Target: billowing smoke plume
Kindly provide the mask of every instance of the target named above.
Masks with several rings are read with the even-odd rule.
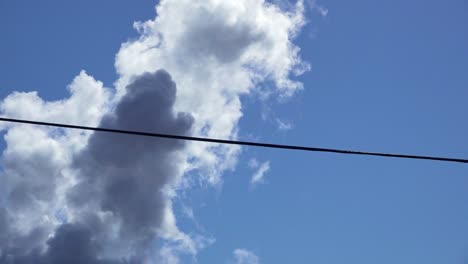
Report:
[[[0,124],[7,146],[2,155],[0,177],[0,263],[48,263],[180,263],[180,253],[196,255],[199,250],[214,241],[196,234],[189,235],[179,230],[172,203],[179,190],[194,187],[193,182],[215,186],[221,184],[224,170],[234,169],[240,151],[239,147],[144,138],[22,125]],[[141,36],[137,39],[124,43],[116,56],[115,66],[119,77],[113,90],[82,71],[69,86],[70,97],[59,101],[48,102],[41,99],[36,92],[12,93],[0,103],[0,112],[3,116],[90,126],[98,126],[222,138],[236,138],[242,112],[241,95],[255,94],[260,89],[284,98],[292,95],[303,86],[290,78],[308,70],[308,65],[300,60],[298,47],[291,42],[305,23],[302,0],[286,11],[264,0],[161,0],[157,6],[157,16],[152,20],[134,23]]]

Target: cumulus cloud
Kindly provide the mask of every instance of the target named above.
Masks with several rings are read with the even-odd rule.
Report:
[[[189,112],[195,117],[194,135],[221,138],[237,138],[237,125],[242,115],[241,96],[261,88],[257,84],[268,80],[275,84],[267,89],[279,96],[289,96],[302,88],[302,84],[291,79],[291,75],[300,74],[308,69],[308,65],[300,60],[299,53],[300,49],[291,42],[305,22],[303,1],[298,1],[294,8],[283,11],[277,6],[262,0],[221,1],[217,0],[197,1],[188,0],[170,1],[162,1],[157,7],[158,16],[153,20],[135,23],[135,27],[140,31],[141,37],[137,40],[124,43],[116,57],[116,67],[121,77],[117,83],[118,94],[124,94],[123,88],[131,77],[146,71],[153,71],[159,68],[163,68],[169,71],[180,88],[175,106],[178,111]],[[189,145],[189,155],[192,159],[191,169],[198,169],[206,182],[217,185],[222,182],[222,172],[235,166],[240,147],[232,146],[194,143]]]
[[[125,240],[129,248],[149,248],[164,220],[166,209],[170,205],[164,191],[165,187],[175,182],[181,175],[180,165],[183,161],[180,152],[184,147],[184,142],[164,139],[152,139],[111,134],[95,133],[90,137],[87,147],[74,159],[78,183],[69,192],[69,202],[76,208],[77,214],[76,221],[86,221],[80,219],[83,214],[86,218],[90,214],[89,210],[106,212],[109,216],[105,218],[107,224],[114,222],[119,233],[118,238]],[[152,74],[148,73],[139,76],[127,86],[127,92],[121,99],[112,113],[103,117],[100,126],[142,131],[158,131],[165,133],[183,135],[189,134],[193,123],[193,117],[189,114],[173,111],[176,92],[176,86],[167,72],[161,70]]]
[[[0,108],[2,115],[11,117],[37,119],[52,122],[64,122],[94,126],[98,124],[103,114],[109,106],[109,99],[111,95],[110,89],[103,87],[103,83],[94,79],[83,70],[74,79],[67,88],[70,93],[70,97],[63,100],[48,102],[41,99],[37,92],[14,92],[4,99],[1,103]]]
[[[250,251],[245,249],[235,249],[233,252],[234,257],[235,261],[236,264],[258,264],[260,263],[259,258],[257,255]]]
[[[11,251],[6,254],[0,255],[0,263],[29,264],[58,264],[60,263],[81,264],[85,263],[90,264],[134,264],[141,263],[138,259],[122,260],[104,260],[97,257],[99,246],[93,239],[92,231],[85,226],[70,224],[64,224],[57,229],[54,236],[47,241],[48,250],[43,254],[38,250],[33,251],[29,254],[25,255],[18,255]]]
[[[0,209],[3,220],[1,225],[2,233],[0,244],[0,252],[14,251],[18,256],[31,251],[44,248],[45,242],[59,222],[57,215],[67,205],[64,201],[64,190],[69,183],[69,175],[66,169],[71,163],[73,155],[79,151],[85,144],[90,133],[69,130],[65,131],[49,128],[20,125],[3,124],[3,129],[8,129],[4,137],[7,147],[2,154],[0,177]],[[35,92],[25,93],[14,93],[5,98],[0,105],[2,115],[21,118],[72,123],[77,124],[82,123],[91,126],[96,126],[109,105],[107,104],[110,93],[101,83],[82,71],[68,87],[71,94],[69,98],[59,101],[45,102]]]
[[[188,177],[198,177],[201,184],[220,185],[224,171],[235,167],[241,148],[232,146],[151,139],[25,125],[1,124],[7,146],[2,155],[0,179],[0,263],[146,263],[180,263],[180,253],[194,254],[215,240],[199,235],[189,235],[179,230],[173,208],[173,199],[180,189],[192,187]],[[90,126],[98,126],[222,138],[236,138],[242,111],[241,96],[257,90],[260,83],[268,81],[270,93],[282,97],[291,96],[303,86],[292,78],[310,68],[299,57],[300,49],[291,42],[305,23],[303,1],[286,10],[263,0],[208,0],[204,1],[182,0],[161,0],[156,8],[157,16],[151,20],[135,23],[135,28],[141,33],[138,39],[123,43],[116,57],[115,66],[119,76],[114,89],[110,89],[83,71],[68,86],[70,96],[64,100],[46,102],[35,92],[22,93],[14,92],[0,103],[0,112],[2,116]],[[251,181],[261,182],[270,165],[265,162]]]
[[[190,238],[184,236],[175,228],[172,219],[164,219],[170,216],[171,204],[164,191],[165,187],[176,182],[181,173],[182,156],[177,153],[184,149],[183,142],[165,139],[153,140],[111,134],[95,133],[90,136],[86,146],[73,155],[70,161],[70,173],[75,183],[71,185],[64,198],[66,204],[63,208],[67,224],[55,223],[56,228],[53,239],[47,239],[47,251],[43,254],[39,243],[25,247],[11,240],[3,251],[4,256],[19,262],[27,258],[42,259],[47,263],[100,263],[104,261],[130,260],[135,257],[141,260],[151,257],[150,249],[155,247],[155,238],[158,234],[163,238],[172,226],[172,238],[179,236],[181,243],[191,243]],[[147,73],[137,77],[127,87],[127,91],[113,111],[103,116],[99,125],[103,127],[110,127],[143,131],[157,131],[183,135],[190,134],[193,118],[190,114],[173,112],[176,92],[176,86],[167,72],[161,70],[151,74]],[[64,165],[47,162],[47,158],[54,154],[54,150],[50,150],[42,156],[38,154],[32,158],[35,162],[34,171],[27,171],[23,174],[34,178],[16,185],[8,194],[9,210],[29,208],[31,204],[50,201],[56,189],[53,180],[60,177],[60,169]],[[32,230],[28,236],[32,234],[42,235],[42,241],[55,225],[49,225],[43,228],[37,224],[38,230]],[[16,173],[30,168],[8,163],[7,168],[16,166]],[[13,180],[22,177],[6,171],[5,175],[14,176]],[[83,258],[73,258],[73,262],[67,260],[77,253]],[[39,182],[36,178],[48,182]],[[51,170],[59,168],[58,172]]]

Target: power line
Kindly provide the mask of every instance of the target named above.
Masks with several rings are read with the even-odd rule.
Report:
[[[375,156],[397,158],[427,160],[464,163],[468,163],[468,159],[450,158],[445,157],[425,156],[413,155],[397,154],[373,152],[369,152],[346,150],[323,148],[311,147],[292,145],[288,145],[265,143],[244,141],[228,140],[208,138],[176,135],[126,130],[114,129],[109,128],[91,127],[45,122],[26,120],[7,118],[0,117],[0,121],[35,125],[44,126],[48,126],[64,128],[85,130],[114,133],[141,136],[162,138],[183,140],[214,143],[235,145],[239,145],[259,147],[281,149],[297,150],[313,152],[322,152],[342,154]]]

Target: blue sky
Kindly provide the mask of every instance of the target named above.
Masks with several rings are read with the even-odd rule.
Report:
[[[193,230],[215,238],[216,242],[199,252],[197,256],[198,263],[224,263],[230,259],[234,248],[244,248],[255,253],[262,263],[314,263],[321,264],[360,263],[422,263],[427,264],[466,263],[468,256],[468,167],[462,164],[311,153],[245,148],[234,171],[225,172],[223,186],[218,189],[203,187],[190,189],[174,206],[181,229],[189,233]],[[242,96],[243,114],[239,127],[239,138],[281,143],[334,148],[468,158],[468,73],[468,3],[464,0],[432,1],[376,1],[366,0],[344,1],[323,0],[318,3],[330,12],[323,17],[314,9],[307,9],[308,23],[293,42],[301,48],[301,57],[312,65],[312,70],[297,78],[304,84],[304,89],[286,101],[271,100],[263,101],[253,96]],[[114,67],[114,58],[122,43],[138,36],[132,26],[133,22],[154,18],[154,1],[97,1],[85,0],[77,2],[20,0],[0,3],[0,30],[3,36],[0,46],[0,98],[13,92],[37,90],[43,99],[56,100],[67,96],[66,86],[83,68],[110,88],[118,77]],[[271,169],[265,174],[265,183],[251,188],[249,182],[254,170],[247,165],[254,158],[261,162],[269,161]],[[193,207],[196,223],[182,214],[182,206]],[[293,128],[287,131],[278,130],[276,118],[291,123]]]

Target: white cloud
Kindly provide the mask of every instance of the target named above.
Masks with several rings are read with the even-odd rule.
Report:
[[[182,209],[183,214],[189,219],[191,220],[195,220],[195,218],[193,208],[187,206],[183,206]]]
[[[21,242],[20,246],[24,251],[43,245],[49,234],[61,221],[55,216],[59,211],[67,208],[65,197],[66,190],[74,181],[68,169],[73,156],[81,150],[86,144],[89,133],[75,130],[68,130],[62,131],[57,129],[24,125],[3,124],[3,129],[8,129],[4,137],[7,147],[3,152],[2,161],[3,170],[0,174],[0,180],[2,184],[0,198],[0,208],[7,200],[7,211],[10,216],[10,229],[18,231],[14,238]],[[14,92],[1,102],[0,109],[3,116],[45,121],[96,126],[103,115],[107,110],[110,93],[101,83],[82,71],[68,87],[71,97],[59,101],[45,102],[35,92],[25,93]],[[43,229],[45,233],[35,235],[34,239],[26,239],[38,229]]]
[[[249,160],[248,165],[251,169],[255,169],[258,168],[259,164],[258,160],[254,158],[253,158]]]
[[[252,252],[245,249],[235,249],[233,252],[234,257],[235,261],[236,264],[260,264],[259,257]]]
[[[42,100],[36,92],[15,92],[11,94],[2,101],[0,107],[0,111],[4,116],[55,122],[78,124],[86,126],[94,126],[98,124],[103,114],[108,109],[111,93],[110,89],[104,87],[102,82],[96,80],[84,71],[81,71],[67,88],[71,96],[67,99],[49,102]]]
[[[258,167],[257,171],[253,174],[253,175],[250,182],[251,186],[254,186],[261,183],[264,183],[265,180],[264,179],[266,174],[270,169],[270,163],[271,162],[267,161],[255,167]]]
[[[291,75],[299,75],[310,67],[299,58],[300,48],[291,42],[305,23],[303,1],[299,0],[295,6],[285,11],[263,0],[161,0],[157,7],[157,16],[152,20],[135,23],[135,28],[142,34],[138,39],[124,43],[116,56],[115,67],[120,77],[115,84],[115,90],[105,88],[102,83],[82,71],[69,86],[70,98],[49,102],[42,100],[36,92],[11,94],[1,102],[0,112],[3,116],[90,126],[97,126],[105,114],[113,110],[126,93],[126,88],[139,74],[164,69],[171,75],[177,86],[177,92],[174,111],[190,113],[195,119],[191,130],[195,135],[229,139],[237,137],[238,123],[242,115],[241,96],[256,90],[260,82],[269,81],[276,84],[261,92],[287,97],[302,89],[302,84],[291,79]],[[77,219],[80,212],[68,200],[66,196],[79,180],[73,162],[75,156],[88,146],[89,132],[19,125],[2,124],[0,129],[6,130],[5,140],[8,146],[3,154],[3,170],[0,174],[0,207],[8,205],[6,215],[0,211],[0,220],[9,218],[9,230],[15,233],[14,241],[0,241],[0,250],[4,243],[14,243],[25,252],[38,246],[44,249],[46,240],[52,236],[55,228],[65,219],[72,222]],[[222,183],[222,175],[225,170],[234,169],[241,148],[235,146],[195,143],[188,143],[184,149],[178,153],[176,171],[163,190],[163,213],[160,226],[154,226],[163,242],[160,252],[156,254],[162,263],[178,263],[181,252],[196,255],[199,250],[215,240],[195,235],[188,235],[178,229],[171,202],[179,189],[188,187],[183,176],[190,171],[197,171],[204,183],[218,185]],[[123,240],[119,242],[117,232],[120,222],[103,229],[103,237],[112,238],[114,249],[102,253],[114,257],[127,256],[135,252]],[[270,163],[264,162],[252,178],[252,184],[261,183]],[[101,221],[109,218],[109,212],[102,208],[90,206],[95,210]],[[237,253],[242,257],[245,252],[241,250]]]
[[[329,10],[325,7],[317,3],[319,1],[315,0],[308,0],[308,3],[311,8],[315,10],[323,17],[324,17],[328,16]]]
[[[328,15],[329,11],[327,8],[320,6],[317,7],[317,8],[320,14],[324,17],[326,17]]]
[[[293,124],[287,121],[282,120],[278,118],[276,120],[277,126],[280,131],[288,131],[292,129],[293,128]]]
[[[166,69],[173,77],[178,86],[176,110],[191,113],[195,118],[194,131],[196,135],[220,138],[237,138],[237,124],[242,115],[242,109],[240,96],[256,90],[258,84],[265,80],[272,80],[277,87],[270,87],[271,91],[282,96],[289,96],[302,88],[302,84],[289,78],[292,73],[299,73],[308,69],[308,65],[302,62],[298,54],[300,49],[292,43],[292,39],[299,31],[305,21],[303,14],[304,10],[302,0],[287,12],[263,0],[236,0],[226,1],[214,0],[196,1],[190,0],[168,1],[162,0],[157,8],[158,16],[153,20],[135,23],[135,27],[141,32],[141,37],[137,40],[124,43],[116,57],[116,67],[121,77],[117,83],[118,94],[123,94],[125,85],[134,76],[146,71],[150,72],[162,68]],[[192,143],[188,154],[193,160],[189,169],[198,168],[206,182],[216,185],[222,182],[222,172],[235,166],[240,149],[236,146]]]

